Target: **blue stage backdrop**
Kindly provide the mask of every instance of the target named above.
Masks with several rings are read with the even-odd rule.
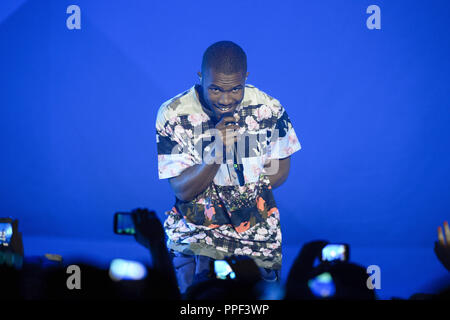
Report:
[[[437,239],[436,228],[449,218],[450,198],[450,108],[450,44],[449,1],[214,1],[129,1],[123,0],[25,1],[1,0],[0,5],[0,216],[18,217],[23,236],[50,236],[82,239],[89,242],[117,239],[112,230],[113,212],[142,207],[154,209],[162,220],[175,201],[168,182],[158,180],[155,129],[156,112],[162,103],[197,83],[202,53],[212,42],[229,39],[242,46],[248,55],[249,83],[277,98],[287,110],[303,148],[293,156],[288,182],[274,192],[281,215],[284,245],[296,248],[288,259],[292,259],[304,242],[317,239],[348,243],[355,248],[381,248],[365,262],[374,264],[398,258],[397,253],[387,257],[382,254],[393,248],[414,253],[416,248],[426,250],[426,257],[412,266],[405,257],[398,270],[413,269],[416,275],[431,269],[436,277],[445,273],[432,252],[433,242]],[[77,4],[81,10],[81,29],[68,30],[66,23],[68,5]],[[374,3],[381,8],[381,29],[369,30],[365,23],[370,15],[365,10]]]

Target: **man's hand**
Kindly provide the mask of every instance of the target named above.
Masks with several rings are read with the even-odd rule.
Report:
[[[206,189],[210,185],[217,173],[223,160],[223,150],[218,150],[217,145],[215,145],[212,150],[203,163],[186,168],[180,175],[169,179],[170,185],[178,199],[185,202],[190,201]],[[221,140],[224,146],[230,150],[231,150],[238,136],[238,131],[239,127],[236,123],[238,115],[234,116],[225,116],[215,126],[216,130],[220,132],[220,136],[215,138]]]
[[[220,133],[220,137],[222,141],[225,148],[229,149],[233,147],[238,138],[238,131],[240,127],[235,123],[237,122],[236,118],[230,115],[231,116],[225,116],[217,123],[215,127]]]
[[[438,228],[438,240],[435,244],[434,250],[437,257],[444,267],[449,271],[450,271],[450,229],[447,220],[444,224],[444,233],[440,225]]]
[[[135,237],[136,241],[148,249],[155,244],[159,244],[163,243],[165,239],[165,235],[163,227],[160,221],[154,212],[147,209],[137,208],[131,212],[132,217],[135,227]]]

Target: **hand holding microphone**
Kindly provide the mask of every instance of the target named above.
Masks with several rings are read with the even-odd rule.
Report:
[[[238,136],[237,138],[238,131],[240,127],[237,125],[237,121],[236,117],[240,117],[238,115],[234,116],[230,113],[226,113],[222,117],[216,125],[215,128],[220,131],[220,136],[222,140],[224,146],[228,151],[234,147],[234,143],[237,142]]]
[[[221,119],[216,126],[216,129],[220,130],[222,138],[223,143],[227,151],[233,151],[233,167],[237,176],[240,186],[245,186],[244,171],[241,155],[239,151],[237,142],[238,140],[238,131],[240,128],[236,123],[239,119],[239,115],[225,114]]]

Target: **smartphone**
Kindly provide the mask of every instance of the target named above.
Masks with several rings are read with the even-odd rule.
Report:
[[[327,244],[323,249],[321,255],[321,262],[342,261],[348,261],[349,259],[349,248],[348,244]]]
[[[136,233],[134,223],[130,212],[116,212],[114,216],[114,233],[121,235],[133,235]]]
[[[236,276],[234,271],[232,269],[228,262],[224,260],[215,260],[214,263],[214,272],[216,276],[217,279],[223,279],[221,280],[230,279],[235,279]]]
[[[110,264],[109,273],[110,278],[114,281],[129,280],[141,280],[145,278],[147,274],[147,270],[145,266],[141,263],[137,261],[128,260],[120,259],[113,259]]]
[[[326,298],[331,297],[335,294],[336,290],[334,282],[330,273],[326,272],[324,272],[313,278],[308,281],[308,286],[310,290],[313,295],[319,298]]]
[[[11,240],[13,233],[13,228],[12,223],[13,223],[12,219],[8,218],[0,218],[0,247],[6,247],[10,246]]]

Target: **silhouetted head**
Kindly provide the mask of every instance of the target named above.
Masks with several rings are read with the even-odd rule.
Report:
[[[376,300],[375,292],[367,287],[367,283],[368,275],[365,268],[356,264],[347,262],[337,262],[335,263],[325,263],[321,264],[308,273],[307,275],[296,277],[298,282],[291,282],[286,285],[286,294],[285,299],[299,299],[313,300],[317,299],[338,300]]]

